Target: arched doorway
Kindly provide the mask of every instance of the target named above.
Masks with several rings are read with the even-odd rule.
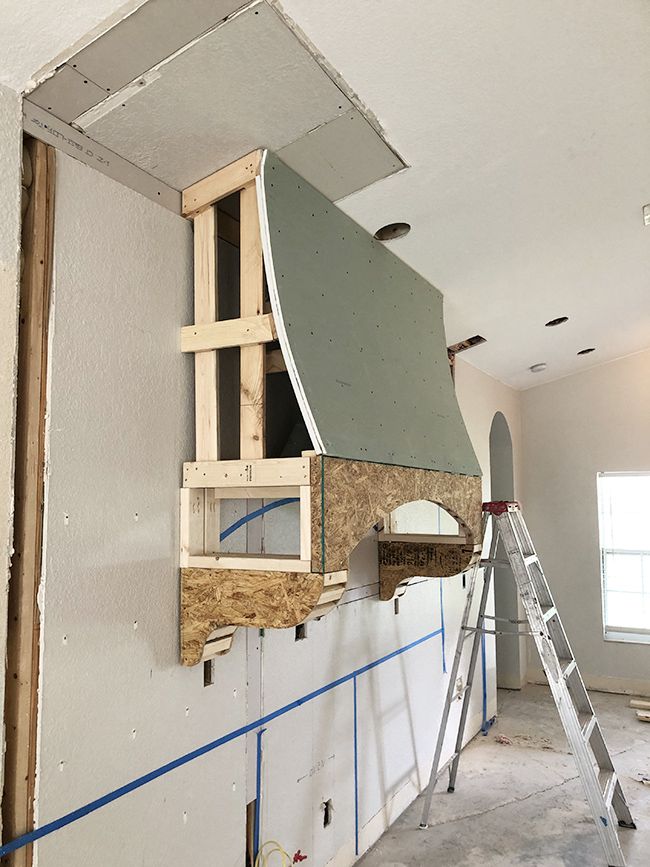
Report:
[[[490,500],[514,500],[514,480],[512,440],[507,422],[502,412],[497,412],[494,417],[490,432]],[[525,681],[525,639],[518,640],[508,636],[497,636],[496,643],[497,684],[499,688],[520,689]],[[518,594],[509,567],[497,567],[494,574],[495,588],[495,617],[515,620],[520,619]],[[504,628],[514,630],[516,626],[503,624]],[[499,559],[506,559],[503,551],[498,552]]]

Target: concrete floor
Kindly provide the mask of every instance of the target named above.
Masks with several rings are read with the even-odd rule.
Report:
[[[605,867],[606,863],[561,726],[547,687],[529,685],[523,692],[499,691],[499,717],[487,737],[477,736],[462,753],[455,794],[446,794],[446,777],[442,778],[433,800],[429,830],[418,830],[422,806],[420,797],[358,863],[366,867],[503,867],[507,865],[550,867]],[[650,724],[637,721],[635,713],[629,706],[629,697],[592,692],[591,696],[638,829],[619,831],[629,867],[650,866],[650,788],[637,780],[640,773],[650,777]],[[501,734],[511,739],[512,745],[501,745],[494,739]]]

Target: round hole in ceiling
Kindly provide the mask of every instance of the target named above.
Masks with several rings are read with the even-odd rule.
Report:
[[[410,224],[403,222],[395,222],[384,225],[375,232],[374,238],[381,241],[393,240],[405,236],[410,232],[411,228]]]
[[[569,320],[567,316],[562,316],[550,320],[545,323],[545,327],[554,327],[565,323]]]
[[[595,347],[589,347],[576,352],[578,353],[576,354],[580,356],[589,354],[595,351]]]
[[[547,368],[547,363],[536,363],[529,367],[529,371],[533,373],[537,373],[542,372]]]

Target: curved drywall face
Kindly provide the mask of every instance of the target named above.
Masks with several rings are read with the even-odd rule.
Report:
[[[284,356],[315,448],[324,454],[344,458],[480,476],[480,470],[456,400],[447,360],[441,293],[272,154],[267,151],[258,188],[266,273],[276,325]]]

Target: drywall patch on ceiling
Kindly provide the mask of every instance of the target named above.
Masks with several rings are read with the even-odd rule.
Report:
[[[126,19],[71,58],[70,64],[107,91],[114,92],[159,63],[230,15],[245,4],[240,0],[185,0],[180,4],[175,0],[148,0]]]
[[[404,163],[384,142],[358,109],[353,108],[344,114],[310,132],[280,150],[279,155],[283,161],[299,174],[309,179],[310,183],[330,200],[335,201],[344,197],[404,168]]]
[[[197,40],[158,67],[159,77],[124,100],[117,99],[111,111],[87,123],[80,117],[78,123],[91,136],[130,161],[176,188],[183,188],[262,143],[277,150],[318,126],[350,110],[352,105],[270,7],[259,2]]]
[[[106,98],[107,92],[68,64],[64,64],[55,75],[45,81],[29,95],[30,101],[51,112],[59,119],[69,123],[82,113]]]

